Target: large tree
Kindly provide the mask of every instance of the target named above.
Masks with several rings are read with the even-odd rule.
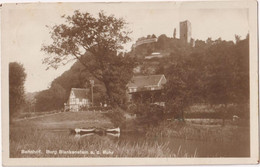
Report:
[[[170,112],[173,112],[175,117],[178,118],[184,119],[184,112],[185,108],[194,103],[202,101],[201,100],[201,90],[200,88],[201,84],[200,69],[198,55],[189,55],[187,56],[183,55],[176,58],[175,61],[170,63],[172,64],[165,69],[165,73],[167,80],[164,90],[165,97],[167,110]]]
[[[59,66],[64,65],[73,60],[78,60],[92,76],[104,84],[106,89],[106,93],[112,104],[117,104],[122,102],[122,96],[125,95],[125,86],[132,76],[132,70],[134,66],[133,60],[129,57],[116,54],[123,49],[122,45],[130,41],[129,32],[126,27],[126,22],[121,17],[119,19],[112,15],[106,16],[104,12],[100,12],[97,17],[95,17],[88,13],[82,13],[76,10],[72,16],[61,16],[67,21],[63,24],[52,26],[50,32],[53,43],[49,45],[43,45],[42,50],[46,52],[48,56],[44,59],[43,63],[48,65],[48,67],[58,68]]]
[[[233,60],[234,71],[233,82],[232,86],[232,90],[234,98],[234,102],[242,104],[249,103],[249,77],[249,34],[248,34],[246,39],[237,41],[237,42],[234,48],[234,54],[232,54],[234,61]]]
[[[26,76],[25,70],[22,64],[15,62],[11,62],[9,65],[9,105],[10,119],[12,120],[13,117],[21,108],[25,101],[25,99],[24,94],[25,96],[24,84],[26,77]]]

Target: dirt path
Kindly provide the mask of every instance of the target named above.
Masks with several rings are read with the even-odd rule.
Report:
[[[46,114],[38,116],[31,117],[18,119],[14,120],[14,122],[22,121],[26,120],[30,120],[38,118],[46,117],[54,115],[60,114],[63,112],[56,112],[58,113]]]
[[[106,127],[110,128],[113,127],[113,123],[106,116],[99,112],[60,112],[56,113],[51,113],[44,115],[27,118],[16,120],[12,125],[13,128],[22,128],[20,127],[27,128],[50,129],[64,128],[68,128],[89,127]]]

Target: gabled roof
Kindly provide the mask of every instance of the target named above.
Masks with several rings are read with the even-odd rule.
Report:
[[[163,75],[149,75],[147,76],[134,76],[131,80],[127,85],[127,87],[132,87],[141,88],[151,86],[158,85],[160,81],[163,77],[166,77]]]
[[[89,91],[89,89],[79,88],[71,88],[71,93],[73,90],[73,92],[75,96],[75,98],[84,99],[88,98],[87,97],[87,95]]]

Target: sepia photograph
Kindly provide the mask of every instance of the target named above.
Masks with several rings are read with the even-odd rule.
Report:
[[[46,160],[64,165],[132,165],[137,157],[136,165],[156,165],[192,164],[241,164],[258,164],[258,86],[257,19],[257,1],[171,1],[161,2],[87,2],[65,3],[24,3],[2,4],[1,9],[2,104],[3,160],[5,165],[23,164],[28,165],[50,165]]]

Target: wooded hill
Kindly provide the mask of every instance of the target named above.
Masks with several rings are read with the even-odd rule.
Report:
[[[90,78],[95,80],[94,95],[95,101],[101,101],[100,97],[105,97],[105,89],[103,85],[97,80],[92,77],[84,68],[81,64],[80,62],[75,62],[72,66],[68,71],[66,71],[60,76],[53,80],[49,89],[40,92],[34,97],[37,99],[36,108],[37,111],[48,111],[52,110],[61,109],[64,105],[64,104],[68,99],[70,92],[71,88],[90,88],[90,86],[89,82]],[[91,97],[90,93],[88,97]]]
[[[214,40],[209,39],[205,41],[199,40],[195,40],[195,46],[181,44],[179,39],[170,38],[165,35],[160,35],[156,43],[144,44],[139,46],[124,55],[134,58],[142,70],[137,75],[154,74],[165,74],[168,81],[165,91],[165,100],[169,102],[175,110],[180,110],[179,106],[185,106],[199,102],[214,104],[249,103],[249,34],[246,39],[241,40],[240,37],[236,36],[236,42],[230,41],[225,41],[220,39]],[[71,88],[76,87],[80,88],[89,87],[88,83],[90,78],[94,79],[84,68],[78,61],[71,68],[53,81],[49,89],[39,92],[36,97],[37,101],[36,106],[36,111],[47,111],[62,108],[64,103],[68,99],[69,93]],[[94,96],[96,103],[106,100],[105,86],[95,79]],[[145,61],[144,57],[149,55],[154,52],[160,52],[166,56]]]

